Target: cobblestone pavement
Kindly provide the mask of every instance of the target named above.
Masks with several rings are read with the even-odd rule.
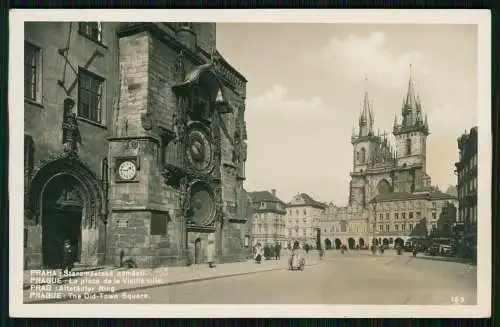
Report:
[[[476,304],[476,267],[461,263],[426,260],[406,253],[399,256],[388,250],[384,255],[372,255],[367,252],[350,251],[342,255],[337,251],[329,251],[324,261],[318,261],[315,252],[309,254],[308,263],[318,263],[309,266],[303,271],[287,271],[285,257],[279,262],[267,262],[263,265],[275,265],[281,268],[258,273],[194,282],[109,294],[107,299],[97,297],[93,298],[68,301],[63,303],[101,303],[210,304],[325,304],[424,305],[448,305],[454,300],[466,304]]]

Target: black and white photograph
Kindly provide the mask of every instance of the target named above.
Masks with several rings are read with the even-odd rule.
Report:
[[[313,317],[489,317],[491,307],[491,151],[490,12],[481,10],[349,10],[262,10],[260,15],[247,15],[245,10],[12,10],[10,25],[9,117],[10,125],[10,313],[19,317],[179,317],[190,311],[193,317]]]

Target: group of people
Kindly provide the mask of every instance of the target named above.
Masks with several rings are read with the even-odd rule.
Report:
[[[262,244],[258,243],[254,246],[253,251],[253,255],[256,263],[260,263],[261,262],[263,258],[273,258],[278,261],[281,257],[281,245],[278,243],[274,245],[267,245],[263,247],[262,248]]]

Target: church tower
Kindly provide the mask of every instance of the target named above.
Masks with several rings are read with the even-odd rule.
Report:
[[[367,201],[365,191],[365,180],[364,176],[370,165],[373,158],[377,143],[377,138],[374,134],[374,118],[373,107],[370,102],[366,85],[365,88],[365,92],[363,102],[362,101],[360,116],[358,122],[358,134],[354,128],[352,133],[351,142],[353,146],[353,170],[351,174],[350,193],[349,204],[352,206],[365,206]],[[367,78],[365,78],[365,84],[367,84]]]
[[[396,155],[398,167],[410,167],[421,168],[424,173],[426,169],[426,139],[429,133],[427,116],[424,117],[421,107],[421,103],[418,94],[415,94],[413,80],[411,74],[411,64],[410,66],[410,75],[407,92],[403,101],[401,114],[402,118],[401,123],[398,123],[397,115],[395,116],[393,133],[396,139],[397,148]]]
[[[423,115],[419,96],[415,93],[410,64],[410,75],[407,92],[403,101],[401,114],[402,118],[401,123],[398,123],[397,115],[395,116],[393,132],[396,140],[396,165],[398,169],[395,185],[395,189],[399,192],[413,192],[429,186],[430,182],[430,178],[426,173],[426,139],[429,133],[427,117]]]

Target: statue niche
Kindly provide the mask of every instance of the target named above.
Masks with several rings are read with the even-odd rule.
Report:
[[[63,111],[62,134],[62,142],[65,151],[76,152],[78,149],[77,145],[81,143],[81,137],[78,126],[76,115],[73,110],[75,104],[74,100],[70,98],[66,98],[63,103]]]

